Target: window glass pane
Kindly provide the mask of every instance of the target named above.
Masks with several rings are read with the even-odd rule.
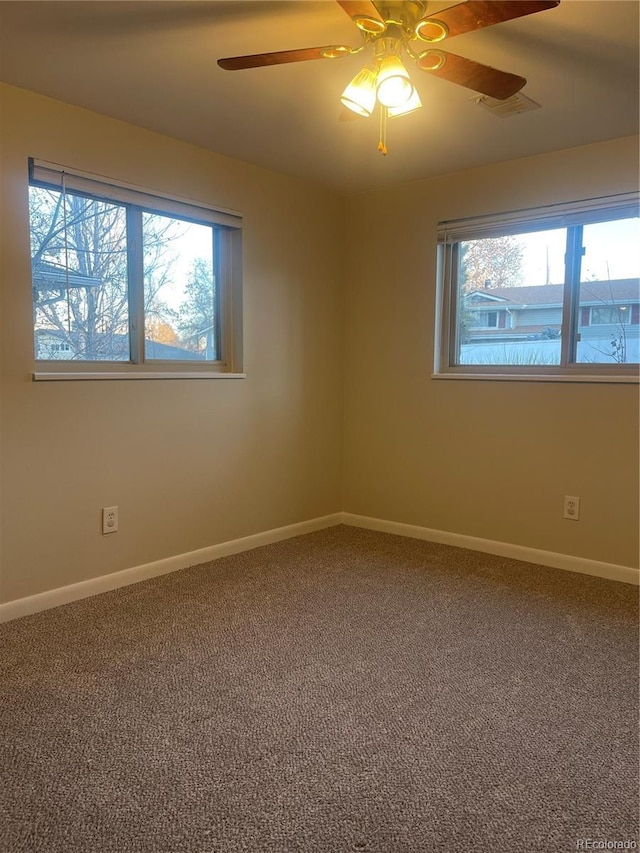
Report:
[[[128,361],[130,357],[128,324],[129,316],[127,285],[126,212],[123,206],[68,193],[29,186],[30,227],[36,360],[53,359],[79,361]]]
[[[152,213],[143,213],[145,330],[145,360],[185,360],[216,361],[218,347],[216,297],[213,258],[213,227]]]
[[[458,243],[457,301],[455,363],[465,365],[551,365],[560,364],[566,228],[462,242]]]
[[[618,364],[639,363],[640,299],[639,277],[640,273],[640,220],[636,217],[585,225],[583,231],[584,256],[582,260],[579,297],[577,361],[583,363]]]

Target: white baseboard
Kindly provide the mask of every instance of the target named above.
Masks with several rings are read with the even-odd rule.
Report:
[[[151,578],[214,560],[226,556],[337,525],[342,524],[342,513],[335,513],[244,537],[134,567],[8,602],[0,605],[0,623],[5,622]]]
[[[568,555],[407,524],[342,512],[316,518],[188,552],[12,601],[0,605],[0,623],[5,622],[148,579],[272,543],[341,524],[357,527],[474,550],[556,568],[638,585],[640,581],[640,571],[634,568]]]
[[[523,561],[637,585],[640,583],[640,570],[634,568],[523,546],[443,531],[434,529],[348,513],[342,513],[342,524],[384,532],[487,553]]]

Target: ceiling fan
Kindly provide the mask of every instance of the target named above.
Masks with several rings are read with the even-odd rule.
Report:
[[[341,99],[345,109],[342,116],[370,116],[378,104],[380,108],[380,141],[377,149],[386,154],[386,119],[407,114],[421,107],[420,98],[401,59],[401,54],[406,53],[421,70],[485,95],[501,100],[511,97],[526,85],[526,78],[499,70],[436,47],[424,47],[442,42],[455,36],[556,7],[561,0],[468,0],[438,11],[431,15],[426,11],[429,3],[424,0],[336,0],[360,31],[363,41],[356,49],[346,45],[331,45],[218,59],[218,65],[225,70],[237,70],[318,59],[334,59],[359,53],[371,46],[372,58],[346,88]]]

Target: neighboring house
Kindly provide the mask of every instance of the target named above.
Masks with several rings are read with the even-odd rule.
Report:
[[[481,346],[486,355],[487,346],[520,344],[520,351],[543,353],[558,349],[562,315],[564,286],[560,284],[499,288],[486,288],[467,293],[464,301],[466,318],[462,344],[462,355],[469,355]],[[638,360],[640,337],[640,279],[619,279],[611,281],[597,281],[581,283],[578,321],[579,345],[578,359],[582,361]],[[471,358],[462,358],[465,362],[472,363]]]
[[[38,329],[35,334],[36,346],[36,360],[72,360],[75,356],[75,350],[69,341],[67,336],[55,330],[50,330]]]
[[[83,356],[84,344],[76,333],[65,333],[57,330],[40,328],[35,330],[36,352],[36,360],[75,360],[80,361],[103,360],[99,358],[89,359]],[[97,334],[94,338],[97,350],[105,352],[104,361],[128,361],[130,357],[128,336],[123,334]],[[173,360],[200,361],[204,360],[204,354],[190,351],[174,346],[145,339],[145,352],[147,360]]]

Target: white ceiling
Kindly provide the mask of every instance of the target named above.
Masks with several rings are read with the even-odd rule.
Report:
[[[309,178],[348,193],[475,166],[638,133],[638,2],[634,0],[564,0],[559,7],[451,39],[443,46],[455,53],[528,78],[523,93],[542,105],[542,109],[502,119],[474,104],[472,91],[409,67],[424,105],[421,111],[389,122],[388,157],[378,154],[376,118],[338,122],[340,92],[364,63],[363,55],[230,72],[216,66],[219,57],[331,44],[360,44],[358,31],[334,0],[266,0],[103,2],[95,0],[80,2],[0,2],[0,80],[108,115],[271,169]],[[438,1],[430,11],[452,4]]]

